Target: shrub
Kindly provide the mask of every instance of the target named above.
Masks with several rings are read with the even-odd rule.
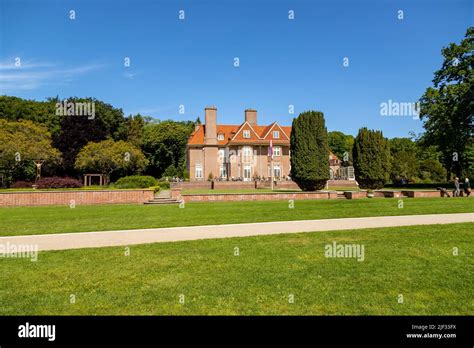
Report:
[[[313,111],[302,113],[293,120],[290,144],[291,158],[291,177],[303,191],[313,191],[323,189],[327,181],[330,177],[329,170],[329,152],[327,131],[323,114],[324,113]]]
[[[158,181],[160,182],[159,183],[160,189],[170,189],[170,182],[163,179]]]
[[[145,188],[152,187],[157,185],[157,181],[154,177],[150,176],[141,176],[135,175],[133,176],[128,176],[120,178],[114,185],[114,187],[119,188]]]
[[[159,185],[155,186],[152,186],[148,188],[155,190],[154,191],[155,193],[159,192],[161,189]]]
[[[73,178],[67,177],[44,177],[46,178],[41,178],[36,184],[40,189],[49,188],[79,188],[83,186],[81,182],[78,180]]]
[[[33,183],[32,182],[24,181],[16,181],[10,186],[13,188],[32,188]]]
[[[360,129],[353,145],[353,161],[356,179],[359,184],[360,188],[366,188],[375,189],[382,188],[389,178],[390,168],[390,151],[388,139],[384,138],[381,131],[369,130],[365,127]]]

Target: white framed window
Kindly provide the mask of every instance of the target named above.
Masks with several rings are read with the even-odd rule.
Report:
[[[280,164],[274,164],[274,178],[280,178],[281,176],[281,169]]]
[[[227,169],[225,165],[221,165],[219,168],[219,177],[224,178],[228,177],[227,176]]]
[[[225,157],[225,149],[219,149],[218,152],[218,156],[220,160],[223,160]]]
[[[243,138],[248,138],[246,139],[250,138],[250,130],[243,130]]]
[[[219,132],[217,139],[220,140],[224,140],[224,134],[220,133]]]
[[[273,149],[273,155],[276,156],[281,156],[281,147],[279,146],[275,146]]]
[[[244,181],[250,181],[251,179],[251,166],[249,165],[245,165],[244,167],[244,171],[243,175]]]
[[[280,134],[279,131],[273,131],[273,138],[276,139],[280,138]]]
[[[202,165],[200,164],[196,164],[195,169],[195,178],[197,179],[201,179],[203,178],[203,174]]]
[[[242,150],[243,155],[244,157],[248,157],[252,156],[252,147],[250,146],[244,146]]]

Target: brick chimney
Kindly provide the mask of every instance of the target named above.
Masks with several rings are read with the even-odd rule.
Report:
[[[217,115],[217,108],[215,107],[206,107],[205,110],[205,144],[209,145],[213,145],[217,144],[217,124],[216,126],[217,120],[216,121]]]
[[[257,124],[257,111],[253,109],[246,109],[245,112],[245,121],[247,122],[252,126],[258,125]]]

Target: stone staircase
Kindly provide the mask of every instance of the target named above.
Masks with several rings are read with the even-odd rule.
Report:
[[[344,192],[338,191],[337,192],[337,199],[347,199]]]
[[[171,190],[161,190],[152,200],[148,201],[143,204],[163,204],[161,205],[170,204],[178,204],[181,202],[173,198],[171,198],[170,191]]]

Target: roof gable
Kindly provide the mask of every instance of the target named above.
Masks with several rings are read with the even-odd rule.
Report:
[[[286,138],[286,140],[290,140],[289,137],[280,125],[276,122],[274,122],[269,128],[266,133],[261,137],[266,140],[281,140]],[[278,130],[280,134],[280,137],[278,138],[274,138],[273,134],[273,130]]]
[[[260,136],[248,122],[244,122],[240,127],[231,140],[234,141],[250,141],[261,140]],[[247,131],[247,129],[250,133],[250,138],[244,138],[244,131]]]

